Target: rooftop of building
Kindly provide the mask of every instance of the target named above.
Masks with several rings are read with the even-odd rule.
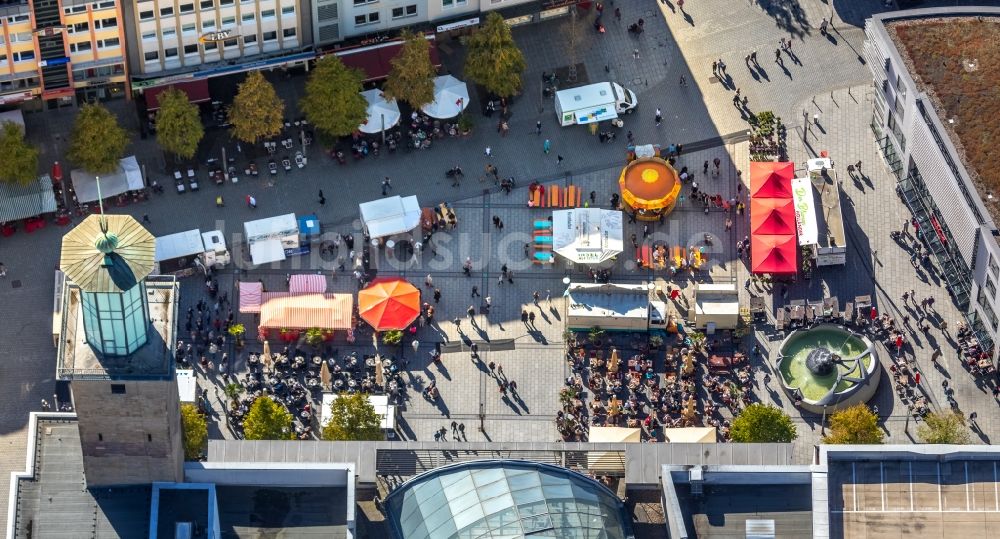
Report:
[[[941,16],[948,13],[936,13],[922,17],[905,17],[884,20],[887,33],[894,42],[909,72],[921,91],[926,92],[994,222],[1000,222],[1000,170],[994,165],[998,158],[996,141],[1000,139],[1000,123],[995,121],[1000,112],[1000,94],[995,89],[1000,86],[1000,71],[995,68],[1000,62],[1000,49],[994,45],[1000,41],[1000,16]]]
[[[812,537],[812,505],[810,485],[704,485],[702,493],[698,495],[692,493],[691,485],[686,484],[676,485],[678,499],[684,515],[685,525],[691,539],[752,537],[751,530],[773,530],[770,535],[761,532],[760,537]]]
[[[172,373],[174,365],[174,347],[176,340],[176,313],[178,297],[178,286],[173,277],[150,276],[145,282],[151,329],[148,333],[148,341],[133,354],[122,357],[100,357],[87,342],[84,326],[80,288],[71,282],[67,282],[63,298],[62,314],[63,318],[62,331],[57,359],[57,377],[61,380],[84,379],[157,379],[169,377]]]
[[[290,537],[340,539],[349,537],[345,510],[348,491],[342,487],[269,487],[247,486],[216,486],[218,503],[221,537],[259,539],[278,537]]]

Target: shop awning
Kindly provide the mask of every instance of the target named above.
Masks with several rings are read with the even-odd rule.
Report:
[[[120,160],[119,169],[114,173],[100,176],[100,197],[107,198],[134,190],[144,189],[144,183],[141,170],[135,156],[130,156]],[[71,172],[71,178],[79,203],[87,203],[97,201],[99,197],[97,185],[97,176],[81,169],[76,169]]]
[[[756,274],[797,274],[797,246],[794,234],[787,235],[754,235],[751,239],[752,272]]]
[[[326,276],[319,274],[296,274],[289,277],[289,293],[294,294],[325,293],[327,288]]]
[[[752,162],[750,164],[750,194],[752,198],[777,198],[790,199],[792,195],[790,183],[794,176],[794,164],[790,162]]]
[[[156,110],[160,108],[159,97],[163,92],[170,88],[175,88],[187,94],[189,102],[194,103],[208,102],[211,98],[209,92],[208,79],[196,79],[190,81],[174,83],[145,90],[144,94],[146,99],[147,106],[147,110],[152,111]]]
[[[792,199],[765,198],[761,199],[753,198],[750,205],[750,228],[751,234],[776,235],[794,234],[796,230],[795,216]]]
[[[365,82],[386,79],[391,69],[391,61],[402,49],[402,39],[364,47],[342,50],[334,52],[346,66],[362,70],[365,74]],[[430,42],[429,55],[432,63],[435,67],[439,67],[441,63],[433,36],[426,36]]]
[[[265,299],[260,312],[260,327],[271,328],[306,329],[313,328],[341,330],[350,329],[353,307],[353,297],[349,294],[309,294],[292,296],[285,293],[276,293],[272,294],[264,294]]]
[[[241,282],[239,284],[239,313],[260,313],[262,303],[263,285],[259,282]]]
[[[11,222],[38,216],[47,213],[55,212],[57,208],[56,200],[53,192],[51,178],[47,175],[43,175],[35,181],[25,185],[4,182],[0,182],[0,222]]]

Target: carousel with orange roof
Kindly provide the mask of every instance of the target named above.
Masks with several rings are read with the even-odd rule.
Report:
[[[638,220],[655,221],[669,214],[674,208],[681,189],[681,183],[677,172],[668,162],[658,157],[638,157],[630,162],[624,167],[619,180],[623,209],[634,213]]]

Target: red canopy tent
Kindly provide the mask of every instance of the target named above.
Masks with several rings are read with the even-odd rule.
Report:
[[[796,234],[795,215],[792,200],[788,199],[768,198],[758,199],[754,197],[751,201],[750,216],[750,230],[753,235],[775,235]]]
[[[794,234],[786,234],[784,235],[756,235],[751,237],[751,248],[752,272],[756,274],[773,274],[784,275],[797,273],[797,242]]]
[[[794,177],[794,164],[790,162],[750,162],[750,194],[752,198],[769,198],[792,199],[790,182]]]

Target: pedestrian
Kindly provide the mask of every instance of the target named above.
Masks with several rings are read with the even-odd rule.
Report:
[[[621,13],[620,8],[616,7],[614,11],[614,16],[617,22],[621,22]]]
[[[521,316],[521,320],[526,326],[528,322],[528,313],[526,310],[522,310]]]
[[[0,277],[5,277],[7,272],[6,267],[3,263],[0,263]]]
[[[491,296],[488,296],[484,297],[484,305],[488,308],[492,307],[491,306],[492,300]]]
[[[506,121],[502,121],[500,125],[500,128],[502,137],[506,137],[509,132],[509,125]]]
[[[735,94],[736,97],[739,98],[741,97],[741,88],[737,88]]]
[[[712,64],[712,73],[715,74],[718,70],[718,63],[715,61],[713,61]]]
[[[597,194],[596,191],[591,191],[589,195],[590,200],[592,204],[596,204],[596,198]]]
[[[660,109],[656,107],[655,112],[655,123],[658,128],[661,125],[662,121],[662,113]]]
[[[391,182],[390,178],[387,176],[383,179],[382,186],[382,196],[386,196],[391,188]]]
[[[496,364],[493,360],[488,363],[488,368],[492,376],[495,374]]]
[[[528,318],[530,326],[534,326],[536,316],[534,312],[532,311],[533,312],[529,312]]]
[[[476,311],[474,305],[470,305],[467,310],[468,317],[474,320],[474,318]]]
[[[477,285],[472,287],[471,297],[475,297],[480,296]]]
[[[498,283],[497,281],[498,286],[503,284],[505,279],[505,275],[504,273],[500,273],[502,274],[498,275]]]
[[[732,225],[733,224],[731,218],[727,217],[725,223],[725,230],[727,231],[731,231]]]
[[[775,53],[775,59],[776,63],[782,64],[781,50],[776,48]]]
[[[431,288],[429,287],[433,287],[433,279],[431,275],[432,274],[427,274],[426,278],[425,279],[425,286]]]
[[[706,175],[707,175],[709,166],[709,161],[705,160],[703,166],[703,174]]]
[[[748,108],[748,96],[743,96],[742,101],[742,107],[744,108]]]
[[[325,197],[322,189],[320,189],[318,193],[318,197],[320,205],[325,205]]]
[[[976,421],[978,416],[977,412],[974,411],[969,414],[969,419],[970,423],[974,426],[977,426]]]
[[[504,373],[502,365],[497,365],[497,374],[503,377]]]
[[[506,395],[507,389],[507,382],[502,380],[500,380],[498,385],[499,389],[499,392],[505,395]]]
[[[683,87],[684,86],[686,86],[686,79],[684,75],[680,75],[680,78],[679,85]]]
[[[637,237],[635,233],[632,233],[630,237],[632,243],[634,248],[638,248],[638,246]]]
[[[473,265],[471,259],[471,257],[467,257],[466,261],[463,264],[463,271],[466,276],[471,276],[471,272]]]
[[[509,284],[513,284],[513,273],[512,271],[508,271],[507,274],[507,279]]]
[[[435,288],[433,296],[435,303],[439,303],[440,300],[442,295],[441,292],[440,288]]]
[[[738,94],[736,95],[734,95],[733,100],[732,99],[734,106],[739,106],[740,104],[740,98]]]
[[[720,72],[724,75],[726,74],[726,65],[721,58],[718,61],[718,68]]]
[[[863,175],[861,171],[862,166],[862,162],[860,159],[855,165],[855,167],[858,172],[858,173]]]
[[[542,130],[542,125],[540,120],[539,120],[537,121],[536,122],[536,135],[540,135]]]
[[[540,292],[536,290],[535,290],[532,295],[534,304],[537,306],[539,304],[540,296]]]
[[[557,166],[561,166],[562,161],[564,160],[563,156],[557,154]]]
[[[504,224],[502,220],[499,220],[498,225],[499,230],[501,233],[504,227]]]
[[[638,48],[636,48],[635,50],[634,48],[633,55],[634,59],[638,60],[640,57],[640,53]]]
[[[757,59],[757,51],[755,50],[751,52],[750,58],[751,62],[756,65],[758,64]]]
[[[749,68],[751,60],[751,55],[749,54],[748,53],[745,57],[745,63]]]
[[[486,146],[484,151],[484,155],[488,158],[490,158],[492,154],[492,151],[490,146]]]
[[[143,222],[146,223],[151,223],[150,219],[148,215],[149,214],[143,214],[142,219]]]
[[[551,144],[549,139],[545,139],[543,143],[543,151],[546,155],[550,153]]]

